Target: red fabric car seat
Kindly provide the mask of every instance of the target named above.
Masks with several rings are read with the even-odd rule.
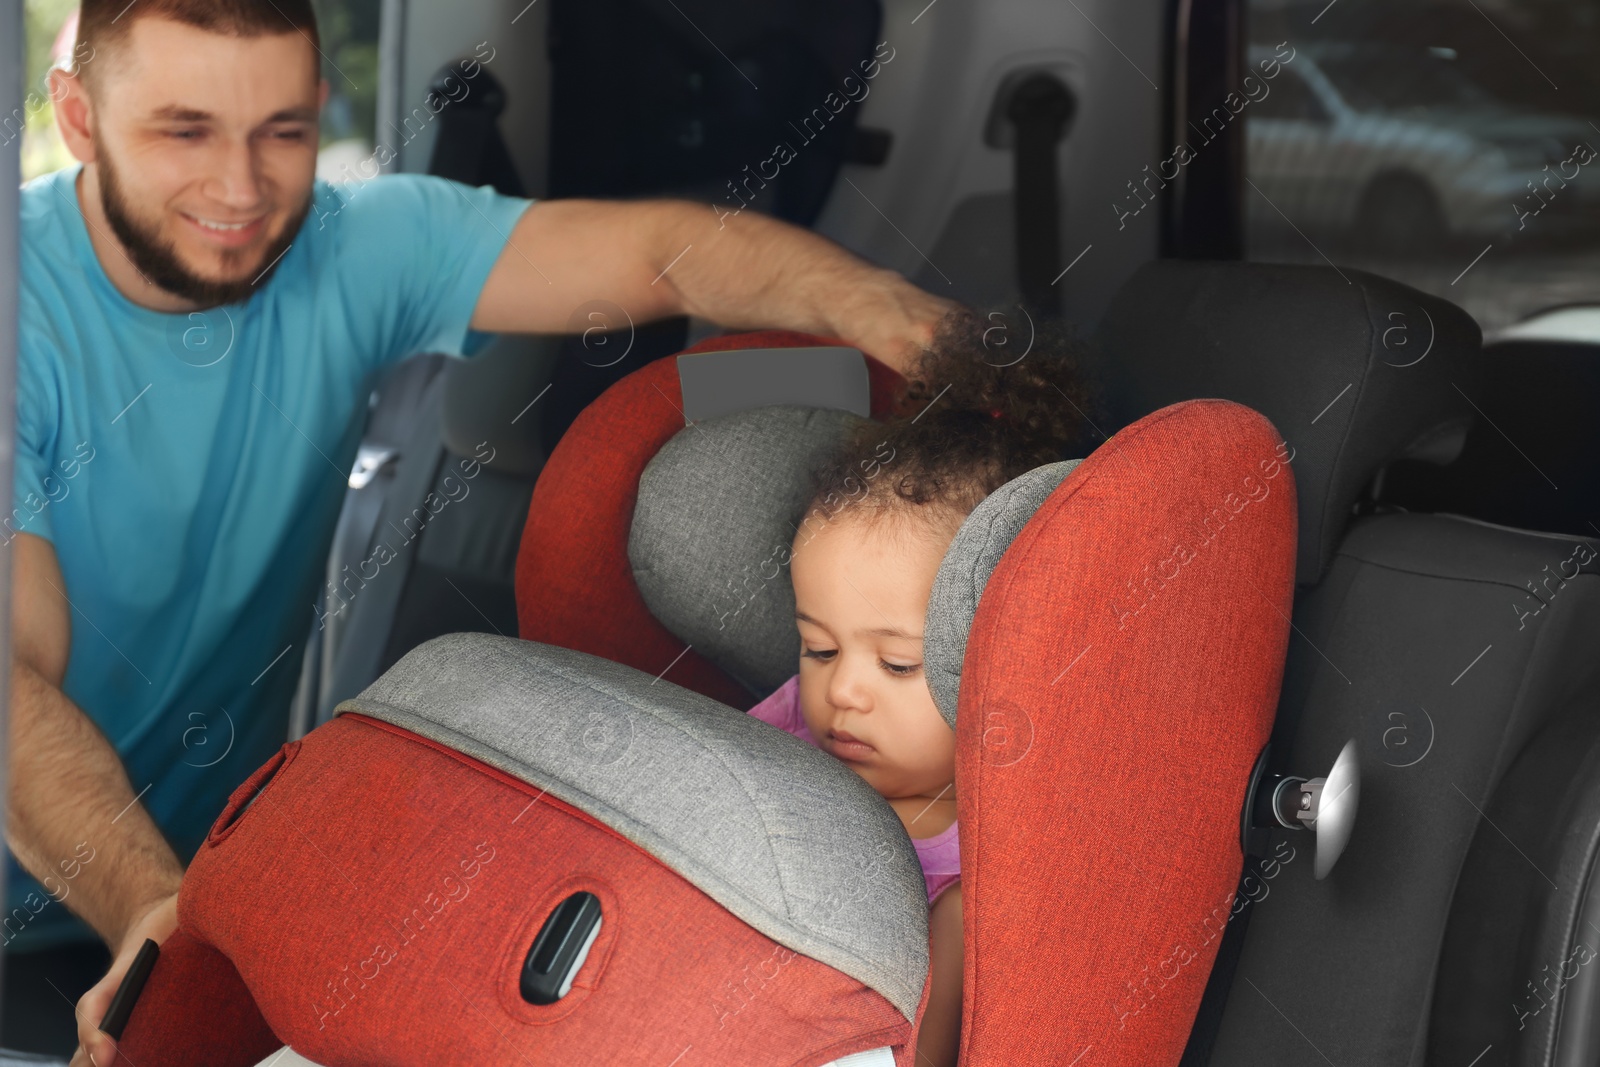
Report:
[[[688,668],[679,637],[649,614],[628,549],[640,475],[663,444],[694,423],[663,362],[630,376],[589,409],[545,469],[523,546],[524,628],[562,641],[451,634],[415,649],[325,725],[291,746],[236,792],[183,883],[179,924],[124,1034],[123,1057],[136,1064],[253,1063],[282,1042],[330,1067],[518,1059],[535,1065],[597,1058],[667,1063],[693,1046],[709,1062],[814,1065],[883,1045],[908,1066],[927,993],[926,903],[910,842],[892,811],[855,774],[813,748],[734,711],[760,692],[708,658]],[[1216,948],[1199,935],[1225,912],[1241,867],[1239,820],[1250,769],[1269,731],[1283,664],[1295,553],[1295,493],[1275,429],[1256,411],[1224,400],[1176,403],[1125,428],[1059,482],[998,557],[966,575],[983,591],[959,656],[958,753],[965,910],[963,1064],[1069,1061],[1093,1051],[1096,1064],[1176,1064]],[[606,918],[565,999],[537,1009],[517,995],[518,964],[563,899],[579,888],[594,893]],[[741,964],[786,954],[790,975],[742,1001],[737,1026],[695,1017]],[[1165,980],[1157,1006],[1126,998],[1155,971]],[[871,371],[874,414],[884,411],[893,381]],[[557,548],[575,555],[554,561],[527,558]]]
[[[1192,400],[1162,409],[1129,426],[1080,463],[1026,525],[988,578],[967,643],[959,698],[957,778],[966,952],[961,1063],[968,1065],[1083,1061],[1103,1065],[1176,1065],[1182,1056],[1241,873],[1240,816],[1253,763],[1271,733],[1288,639],[1295,556],[1295,487],[1277,432],[1261,414],[1225,400]]]
[[[913,1033],[926,1001],[928,935],[923,880],[903,827],[862,780],[821,752],[736,710],[624,666],[563,648],[494,635],[450,634],[418,646],[326,724],[283,750],[236,791],[188,870],[179,896],[179,930],[166,942],[119,1044],[120,1061],[141,1067],[249,1067],[283,1044],[327,1067],[433,1067],[438,1064],[520,1062],[534,1067],[589,1062],[688,1062],[815,1067],[861,1051],[882,1050],[881,1062],[913,1067]],[[562,902],[591,893],[601,919],[592,942],[567,973],[571,987],[551,1003],[528,998],[527,969],[545,971],[542,929],[560,925]],[[550,946],[582,937],[561,926]]]
[[[1296,496],[1283,439],[1258,412],[1226,401],[1189,401],[1152,414],[1112,438],[1063,481],[1002,558],[966,645],[958,733],[967,964],[962,1063],[981,1065],[1072,1057],[1092,1044],[1098,1063],[1178,1063],[1217,948],[1209,931],[1226,923],[1241,870],[1240,813],[1252,767],[1270,733],[1289,631],[1296,546]],[[640,475],[664,444],[686,428],[679,378],[663,360],[649,381],[624,381],[597,401],[574,427],[584,435],[550,456],[518,559],[522,634],[608,656],[636,629],[656,642],[645,660],[634,646],[630,663],[653,672],[694,659],[679,681],[742,707],[774,686],[743,685],[652,616],[633,578],[641,564],[628,556]],[[680,558],[717,539],[714,517],[659,555]],[[566,568],[590,576],[594,597],[580,598],[552,578]],[[1093,923],[1039,923],[1040,900],[1051,901],[1050,915],[1093,915]],[[585,525],[580,545],[568,503],[581,498]],[[893,393],[873,391],[873,414],[886,413]],[[719,342],[755,348],[771,339],[744,335]]]

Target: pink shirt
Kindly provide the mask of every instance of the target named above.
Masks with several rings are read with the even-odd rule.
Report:
[[[942,891],[959,880],[958,821],[953,821],[946,830],[932,837],[912,840],[925,877],[930,905]],[[750,709],[750,714],[797,737],[820,750],[821,746],[806,726],[800,708],[798,684],[800,678],[796,674],[771,695]]]

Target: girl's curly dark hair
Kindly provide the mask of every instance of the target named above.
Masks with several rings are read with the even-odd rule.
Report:
[[[890,513],[922,515],[934,523],[958,522],[999,486],[1037,467],[1069,457],[1065,451],[1076,446],[1096,404],[1080,366],[1081,346],[1069,326],[1054,320],[1037,325],[1030,344],[966,308],[948,314],[938,325],[931,345],[911,366],[890,421],[862,423],[812,476],[806,512],[831,520],[846,508],[865,504],[860,513],[870,521]]]

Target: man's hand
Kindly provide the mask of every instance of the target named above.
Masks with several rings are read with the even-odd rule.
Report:
[[[76,1007],[79,1045],[69,1067],[108,1067],[114,1060],[115,1044],[109,1036],[98,1029],[116,992],[136,955],[147,938],[162,944],[177,926],[177,893],[157,901],[134,922],[121,940],[108,973],[80,999]]]
[[[876,272],[855,289],[850,300],[831,317],[832,329],[827,331],[853,345],[904,376],[920,353],[930,347],[937,325],[945,315],[963,308],[958,302],[931,294],[911,284],[896,272],[884,269]]]

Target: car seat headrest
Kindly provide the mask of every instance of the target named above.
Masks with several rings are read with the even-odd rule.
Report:
[[[656,857],[752,928],[863,983],[914,1020],[928,971],[926,885],[909,838],[892,808],[859,776],[823,751],[725,704],[609,660],[556,646],[494,635],[462,633],[437,637],[416,647],[358,696],[339,704],[335,714],[360,713],[447,746],[577,807]]]
[[[782,404],[708,418],[681,430],[660,448],[642,472],[627,543],[635,583],[651,613],[668,629],[758,696],[767,696],[796,673],[800,650],[794,593],[788,570],[792,542],[802,521],[810,474],[863,417],[843,410]]]
[[[1050,494],[1082,460],[1073,459],[1040,466],[1002,485],[985,499],[964,520],[937,570],[925,619],[923,656],[925,677],[934,702],[953,731],[956,727],[960,680],[970,627],[985,585],[1004,552]]]
[[[1383,465],[1406,456],[1444,463],[1460,452],[1482,372],[1480,330],[1471,317],[1453,304],[1394,281],[1349,268],[1165,260],[1146,264],[1120,289],[1097,332],[1093,359],[1115,426],[1125,425],[1168,404],[1191,398],[1222,398],[1242,403],[1266,415],[1283,434],[1298,486],[1300,531],[1296,582],[1315,583],[1329,563],[1356,501]]]
[[[789,566],[793,539],[814,518],[803,514],[810,473],[861,420],[846,411],[778,405],[706,420],[678,433],[663,446],[642,473],[629,539],[629,554],[637,587],[653,615],[671,631],[754,692],[767,696],[795,673],[800,649]],[[929,600],[924,629],[924,666],[930,691],[945,720],[954,728],[961,670],[969,628],[987,577],[1023,525],[1080,460],[1069,460],[1041,466],[999,487],[964,520],[940,565]]]

